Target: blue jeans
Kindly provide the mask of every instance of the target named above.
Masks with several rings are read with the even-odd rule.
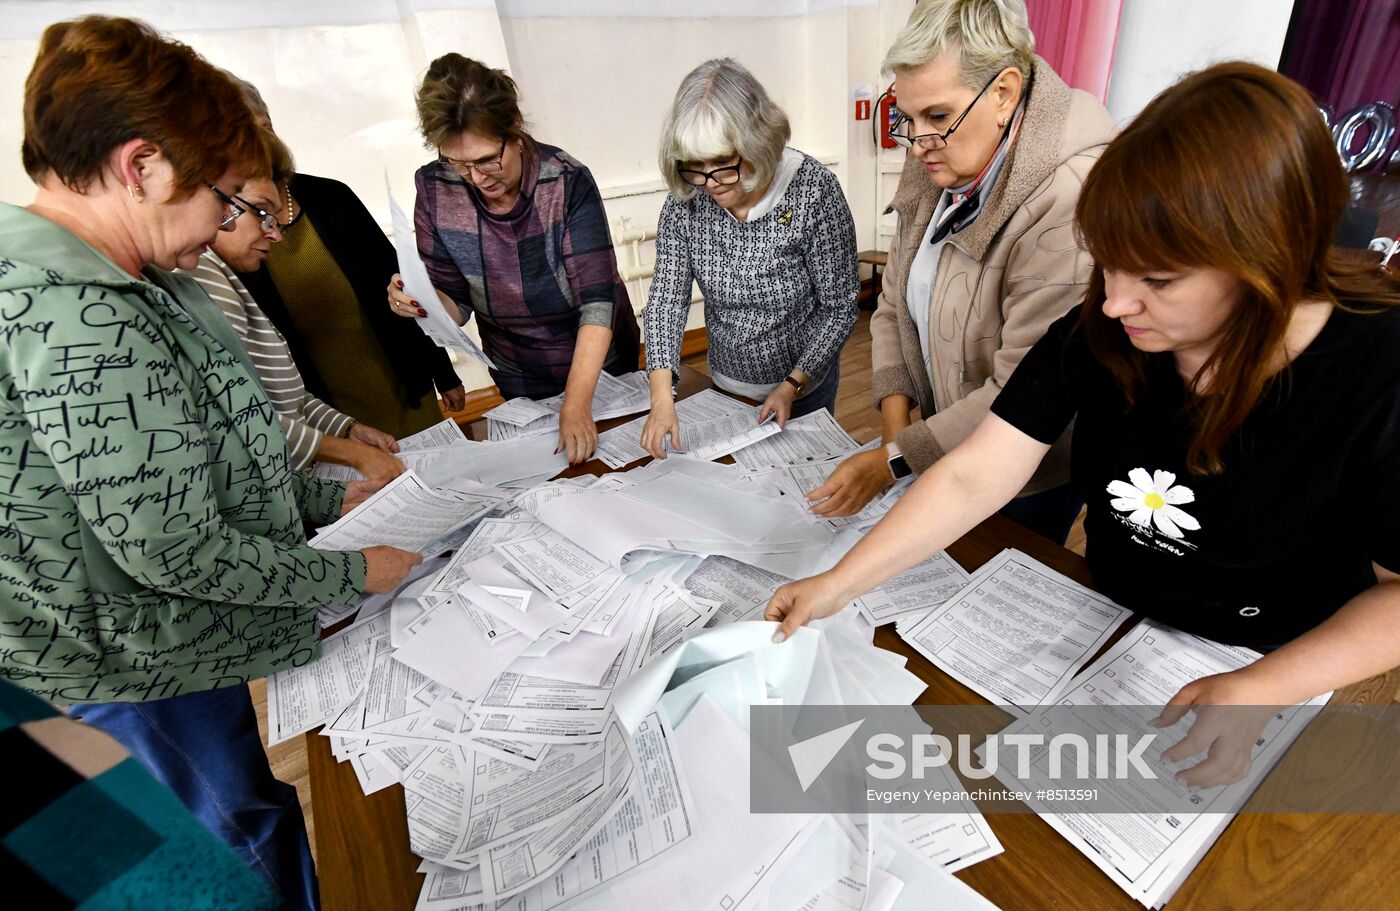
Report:
[[[201,823],[241,855],[247,864],[268,879],[290,908],[308,911],[319,908],[319,893],[305,825],[296,790],[273,776],[262,744],[248,687],[237,686],[139,703],[109,703],[73,706],[70,715],[110,734],[181,800]]]
[[[826,408],[835,416],[835,404],[838,390],[840,367],[839,362],[834,362],[818,386],[793,402],[790,418],[796,418]]]
[[[1084,497],[1070,485],[1065,485],[1015,499],[1000,511],[1002,515],[1059,544],[1064,544],[1084,503]]]

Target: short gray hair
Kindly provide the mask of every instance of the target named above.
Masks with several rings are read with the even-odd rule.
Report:
[[[254,84],[237,76],[230,72],[224,71],[234,84],[238,87],[242,94],[245,102],[255,118],[265,120],[270,130],[271,119],[269,110],[260,92]]]
[[[963,79],[971,89],[979,89],[1007,67],[1016,67],[1026,79],[1030,79],[1035,45],[1024,0],[920,0],[903,29],[898,33],[882,64],[883,72],[896,72],[926,65],[947,51],[956,48],[960,54],[960,68]]]
[[[774,177],[791,134],[788,118],[749,70],[730,58],[707,60],[683,78],[662,128],[658,159],[659,167],[673,195],[682,201],[692,198],[698,189],[682,181],[677,172],[677,162],[723,159],[736,153],[751,167],[753,174],[741,183],[746,191],[768,184]]]

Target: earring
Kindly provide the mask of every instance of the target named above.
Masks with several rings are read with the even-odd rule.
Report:
[[[138,185],[125,185],[132,200],[138,203],[143,203],[145,196],[143,188]]]
[[[1008,120],[1004,118],[998,120],[998,128],[1005,128],[1008,122]]]

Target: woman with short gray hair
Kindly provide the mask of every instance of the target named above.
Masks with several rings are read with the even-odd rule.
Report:
[[[653,404],[641,442],[654,457],[665,458],[668,434],[672,450],[684,450],[672,394],[694,281],[704,297],[711,378],[721,390],[762,402],[759,421],[774,415],[781,426],[790,418],[834,406],[839,378],[839,354],[856,320],[857,272],[855,234],[850,210],[836,177],[815,159],[787,146],[791,131],[786,116],[747,69],[729,58],[706,61],[683,79],[662,130],[658,164],[671,190],[659,218],[655,272],[645,313],[646,358]]]

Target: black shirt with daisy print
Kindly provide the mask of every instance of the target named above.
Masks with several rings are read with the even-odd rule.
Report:
[[[1094,358],[1082,334],[1073,331],[1078,307],[1052,325],[1023,360],[991,408],[993,412],[1036,440],[1052,444],[1073,419],[1071,480],[1086,497],[1087,556],[1096,588],[1125,606],[1183,630],[1224,642],[1262,648],[1275,647],[1314,627],[1376,581],[1372,563],[1400,572],[1400,307],[1363,314],[1334,309],[1320,334],[1276,380],[1222,457],[1226,468],[1219,476],[1192,475],[1185,466],[1192,426],[1185,411],[1186,389],[1169,354],[1156,356],[1146,398],[1130,408],[1110,373]]]

